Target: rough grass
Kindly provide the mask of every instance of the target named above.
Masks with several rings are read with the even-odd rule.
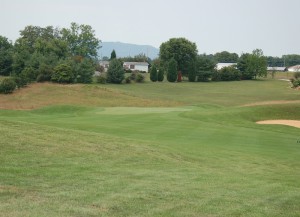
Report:
[[[18,101],[16,97],[28,96],[27,100],[42,106],[37,100],[53,99],[52,105],[38,109],[18,111],[0,109],[0,216],[174,216],[259,216],[263,217],[300,216],[300,162],[299,129],[287,126],[257,125],[255,121],[269,119],[300,119],[299,92],[286,88],[287,83],[267,80],[241,83],[237,82],[223,83],[192,84],[188,83],[174,84],[147,83],[143,84],[98,86],[92,85],[77,85],[69,92],[68,86],[44,84],[53,92],[70,95],[65,104],[61,96],[54,97],[47,91],[26,94],[23,90],[5,98],[16,106]],[[260,102],[274,100],[287,100],[293,102],[279,105],[241,106],[250,102]],[[110,95],[106,101],[100,94],[104,87]],[[21,100],[19,106],[30,105]],[[40,91],[44,86],[32,86]],[[126,108],[127,99],[132,102]],[[95,92],[95,96],[88,91]]]

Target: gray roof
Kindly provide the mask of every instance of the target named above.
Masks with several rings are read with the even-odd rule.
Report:
[[[146,62],[124,62],[124,65],[138,65],[147,66],[150,65]]]
[[[286,69],[286,67],[267,67],[267,70],[270,71],[285,71]]]

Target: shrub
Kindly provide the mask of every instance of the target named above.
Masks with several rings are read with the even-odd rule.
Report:
[[[209,71],[199,71],[197,74],[197,81],[200,82],[205,82],[209,81],[209,80],[212,76],[213,73]]]
[[[16,83],[13,78],[4,78],[0,83],[0,93],[8,94],[13,92],[16,88],[17,84],[16,86]]]
[[[162,82],[164,79],[164,69],[162,68],[161,67],[158,71],[158,79],[156,79],[160,82]]]
[[[103,74],[98,75],[100,76],[96,76],[96,82],[101,84],[105,84],[107,80],[106,76]]]
[[[152,82],[156,82],[158,79],[158,74],[157,69],[155,65],[153,65],[150,70],[150,79]]]
[[[54,72],[52,76],[51,75],[51,80],[58,83],[72,83],[74,80],[74,74],[73,74],[71,66],[66,64],[62,64],[58,65],[54,68]]]
[[[125,73],[132,73],[132,70],[130,69],[125,69]]]
[[[131,75],[129,76],[130,80],[135,81],[136,80],[137,72],[136,71],[132,71]]]
[[[137,73],[135,81],[138,83],[140,83],[144,82],[145,78],[145,76],[143,74],[139,73]]]
[[[29,82],[29,79],[27,78],[21,73],[18,77],[14,77],[14,80],[17,86],[17,88],[21,88],[26,86]]]
[[[125,77],[125,72],[123,68],[122,64],[118,59],[114,59],[110,61],[110,64],[107,73],[107,82],[112,83],[121,84]]]
[[[295,72],[294,74],[294,78],[297,79],[299,79],[300,77],[300,72]]]
[[[234,67],[230,66],[231,67],[225,67],[219,70],[214,72],[212,75],[212,81],[232,81],[241,80],[242,75],[240,71]]]
[[[45,64],[41,64],[38,71],[39,71],[39,75],[38,75],[36,80],[37,82],[41,82],[50,81],[51,79],[51,77],[53,73],[53,68],[50,66]]]
[[[132,81],[130,76],[129,76],[125,78],[125,82],[128,84],[132,83],[130,82]]]
[[[37,77],[38,71],[31,67],[25,67],[22,71],[21,73],[23,77],[24,77],[29,81],[35,81]]]
[[[213,72],[212,75],[211,80],[214,81],[221,81],[222,80],[221,75],[221,73],[217,70]]]

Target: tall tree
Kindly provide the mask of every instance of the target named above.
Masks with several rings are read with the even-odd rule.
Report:
[[[214,57],[217,62],[222,63],[235,63],[237,62],[239,57],[238,54],[234,53],[231,53],[227,51],[223,51],[219,53],[216,53],[214,56]]]
[[[242,79],[252,79],[258,77],[256,76],[262,77],[267,75],[267,60],[265,56],[264,58],[263,52],[261,49],[257,49],[253,51],[252,54],[243,54],[238,62],[237,66],[240,71],[241,71],[242,75]]]
[[[107,73],[107,81],[108,83],[112,83],[121,84],[125,77],[125,72],[122,65],[121,61],[117,59],[114,59],[110,61],[109,67]]]
[[[113,52],[112,50],[110,60],[115,59],[116,59],[117,55],[116,57],[116,52],[113,48]]]
[[[156,82],[158,79],[158,73],[157,69],[155,65],[153,65],[150,70],[150,79],[152,82]]]
[[[11,71],[12,73],[13,55],[13,46],[11,42],[9,42],[7,38],[2,36],[0,36],[0,75],[6,75],[4,76],[10,75]]]
[[[177,63],[177,70],[181,71],[184,76],[188,75],[187,74],[187,70],[189,63],[196,59],[197,53],[197,48],[196,44],[184,38],[171,38],[170,40],[161,44],[160,49],[160,54],[159,54],[162,64],[166,66],[171,59],[174,58],[174,59]]]
[[[70,29],[64,28],[61,31],[62,36],[63,40],[67,42],[68,48],[72,56],[80,56],[88,58],[96,58],[97,56],[97,51],[99,47],[100,49],[100,43],[101,41],[95,36],[95,32],[92,28],[91,26],[82,24],[82,25],[73,22],[71,25]]]

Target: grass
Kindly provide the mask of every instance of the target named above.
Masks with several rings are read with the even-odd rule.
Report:
[[[288,84],[282,81],[263,80],[250,82],[191,83],[169,84],[152,83],[124,85],[88,85],[60,86],[48,84],[39,86],[35,85],[8,96],[0,96],[0,102],[7,101],[6,108],[19,109],[29,105],[39,109],[18,111],[9,109],[0,111],[0,216],[271,216],[300,216],[300,164],[299,129],[286,126],[256,125],[255,121],[267,119],[300,119],[299,92],[287,88]],[[286,101],[286,104],[247,106],[242,106],[249,103],[261,103],[267,101]],[[69,95],[64,103],[58,93]],[[44,102],[51,100],[46,108],[38,100]],[[46,87],[50,91],[40,91]],[[105,94],[109,95],[105,101]]]

